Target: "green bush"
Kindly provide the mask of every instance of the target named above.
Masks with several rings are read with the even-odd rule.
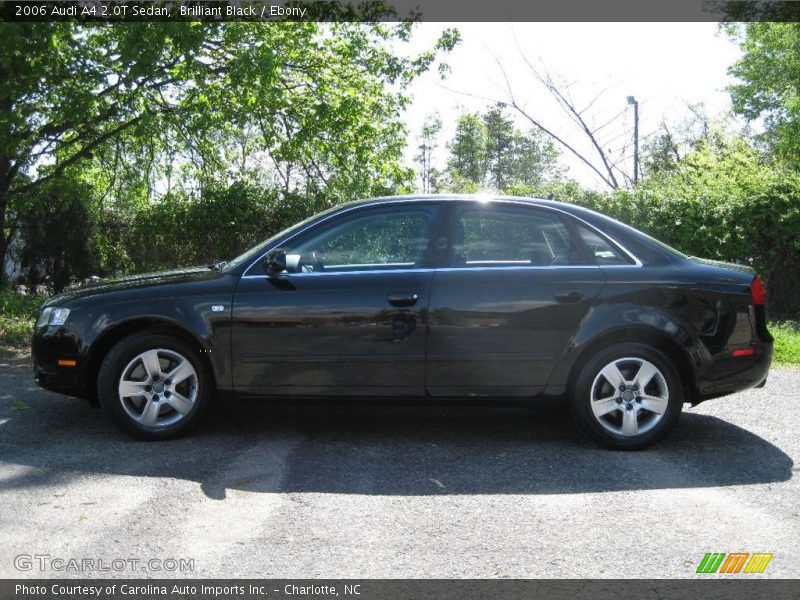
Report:
[[[4,288],[0,288],[0,345],[4,348],[24,348],[29,346],[34,324],[41,306],[46,298],[29,294],[23,294]]]
[[[96,269],[95,253],[93,246],[95,223],[92,211],[93,192],[91,186],[65,176],[49,181],[21,200],[15,211],[16,232],[21,243],[21,249],[17,254],[23,273],[21,282],[31,289],[37,289],[43,285],[54,291],[60,291],[72,282],[90,276]]]
[[[113,238],[122,241],[120,251],[139,271],[198,264],[208,264],[217,260],[229,260],[284,228],[326,207],[319,199],[290,194],[280,194],[274,190],[264,189],[252,184],[239,183],[226,187],[207,189],[199,200],[182,195],[169,196],[147,205],[136,213],[132,226],[121,222],[120,235]]]
[[[774,338],[774,354],[773,359],[775,363],[800,364],[800,322],[773,322],[769,324],[769,330]]]
[[[25,245],[21,256],[29,289],[44,283],[53,290],[92,274],[104,275],[149,271],[228,260],[280,230],[343,200],[311,191],[300,195],[243,181],[229,185],[206,185],[197,198],[180,191],[154,201],[143,200],[128,206],[110,205],[99,211],[97,195],[89,185],[63,178],[39,190],[38,196],[18,209],[18,232]],[[505,191],[520,195],[551,197],[590,208],[626,222],[691,255],[752,265],[766,280],[770,315],[794,320],[800,316],[800,175],[774,166],[747,140],[714,133],[695,143],[692,151],[640,183],[635,191],[604,192],[589,190],[570,180],[557,180],[535,185],[519,184]]]
[[[770,314],[782,318],[796,318],[800,313],[800,175],[780,169],[764,162],[762,156],[743,139],[728,140],[716,134],[701,142],[672,169],[661,172],[642,182],[634,192],[619,190],[610,194],[587,191],[574,184],[562,183],[550,189],[554,197],[599,211],[636,227],[690,255],[751,265],[765,279]]]

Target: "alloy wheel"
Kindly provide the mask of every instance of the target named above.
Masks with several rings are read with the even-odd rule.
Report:
[[[179,353],[172,350],[160,348],[144,351],[133,358],[122,371],[118,385],[118,395],[123,408],[129,417],[144,426],[157,428],[171,426],[183,420],[194,408],[198,394],[198,376],[191,362]]]
[[[602,427],[613,434],[629,437],[640,435],[652,430],[663,417],[667,410],[669,402],[669,389],[663,373],[652,363],[644,359],[635,357],[626,357],[613,360],[600,370],[593,382],[590,394],[590,404],[594,417]]]

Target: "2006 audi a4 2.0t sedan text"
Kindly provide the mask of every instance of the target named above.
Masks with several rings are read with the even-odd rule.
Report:
[[[772,359],[772,339],[766,328],[764,285],[751,268],[689,257],[626,225],[581,207],[538,199],[428,196],[380,198],[339,206],[280,233],[228,263],[96,282],[59,294],[44,304],[32,342],[36,382],[45,388],[99,402],[112,420],[125,431],[144,438],[169,438],[186,432],[204,416],[211,402],[233,397],[316,399],[426,399],[431,403],[454,397],[498,404],[513,398],[563,397],[579,427],[601,444],[618,449],[642,448],[656,442],[674,426],[684,405],[764,384]]]

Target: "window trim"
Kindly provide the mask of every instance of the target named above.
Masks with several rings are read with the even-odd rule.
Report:
[[[421,268],[397,271],[385,271],[375,270],[347,273],[351,274],[404,272],[403,273],[451,269],[443,265],[452,250],[452,215],[458,206],[473,204],[474,200],[466,201],[451,197],[436,199],[410,197],[397,199],[389,202],[382,198],[365,204],[359,204],[341,209],[309,223],[300,229],[266,247],[244,270],[240,278],[255,279],[276,277],[265,274],[250,274],[251,269],[260,264],[268,253],[307,231],[333,219],[355,211],[382,206],[393,206],[405,204],[431,204],[438,208],[438,222],[434,227],[427,258],[429,264]],[[621,243],[581,217],[556,207],[500,197],[490,199],[488,203],[522,207],[527,209],[547,211],[557,214],[570,226],[575,222],[581,223],[611,243],[632,260],[634,264],[620,265],[599,265],[595,262],[584,265],[561,265],[506,267],[491,267],[495,269],[540,269],[563,268],[591,268],[595,267],[604,269],[635,268],[644,266],[641,260]],[[444,236],[448,246],[442,251],[437,252],[435,246],[436,241]],[[293,272],[292,277],[325,275],[321,272],[316,274],[310,273],[301,274]],[[331,272],[326,275],[340,275],[345,272]],[[456,267],[452,269],[464,271],[466,267]],[[473,270],[481,267],[468,267]]]

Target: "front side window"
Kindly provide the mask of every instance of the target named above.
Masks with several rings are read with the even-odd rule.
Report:
[[[512,207],[481,207],[463,209],[458,216],[454,226],[452,267],[486,266],[545,266],[579,264],[585,261],[561,218],[556,214],[541,210]]]
[[[337,218],[331,223],[325,224],[285,246],[288,272],[338,272],[360,270],[377,270],[413,268],[419,265],[426,253],[437,209],[434,205],[404,206],[362,209],[354,214]]]

